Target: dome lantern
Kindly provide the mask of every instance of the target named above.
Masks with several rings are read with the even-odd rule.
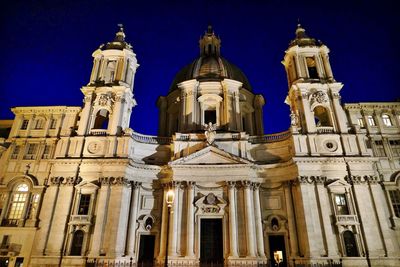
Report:
[[[200,54],[202,57],[207,56],[216,55],[214,56],[219,56],[220,54],[220,48],[221,42],[220,38],[216,36],[213,30],[211,25],[209,25],[204,35],[199,41],[200,50]]]

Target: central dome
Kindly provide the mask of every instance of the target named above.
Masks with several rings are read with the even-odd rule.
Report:
[[[211,26],[209,26],[208,30],[200,41],[200,57],[196,59],[191,63],[178,72],[170,88],[170,92],[178,89],[177,84],[187,80],[196,79],[200,81],[219,81],[226,78],[244,83],[242,87],[250,91],[252,90],[247,78],[241,70],[236,66],[220,56],[220,39],[213,33]]]

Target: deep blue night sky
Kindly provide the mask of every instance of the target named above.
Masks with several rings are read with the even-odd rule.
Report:
[[[264,112],[264,128],[267,133],[282,131],[289,127],[289,108],[283,103],[287,90],[286,76],[281,61],[289,42],[293,38],[298,18],[310,36],[323,41],[331,50],[330,58],[335,79],[345,84],[342,93],[342,102],[392,101],[400,97],[400,90],[396,82],[400,76],[399,65],[400,22],[394,1],[304,1],[115,1],[54,1],[7,1],[0,12],[0,25],[2,59],[0,65],[0,119],[13,119],[10,108],[14,106],[65,105],[80,106],[83,98],[79,88],[88,83],[92,62],[91,54],[102,43],[113,40],[118,23],[123,23],[128,42],[132,44],[140,65],[135,78],[135,95],[138,105],[134,110],[130,126],[136,131],[147,134],[156,134],[158,127],[158,111],[155,104],[158,96],[167,94],[170,85],[177,71],[198,56],[198,41],[210,22],[222,40],[221,52],[224,57],[241,68],[248,78],[255,92],[263,94],[266,100]]]

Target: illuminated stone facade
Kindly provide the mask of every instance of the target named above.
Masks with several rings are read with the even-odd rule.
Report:
[[[306,35],[300,25],[282,60],[288,76],[289,89],[286,101],[290,108],[291,128],[286,132],[264,135],[262,109],[265,102],[263,96],[254,94],[244,74],[220,55],[220,41],[210,26],[200,41],[200,57],[179,72],[167,95],[158,97],[157,105],[160,110],[160,136],[151,136],[138,133],[129,128],[130,114],[136,103],[133,92],[133,81],[138,66],[136,57],[121,28],[113,41],[103,45],[93,53],[94,61],[89,83],[81,89],[84,96],[84,107],[19,107],[11,109],[16,115],[8,137],[0,139],[0,201],[1,215],[0,240],[0,262],[11,266],[72,266],[94,266],[98,264],[130,264],[152,262],[163,265],[167,258],[169,266],[195,266],[209,262],[235,266],[268,266],[274,264],[278,254],[283,260],[279,266],[316,263],[324,264],[342,262],[344,266],[398,266],[400,261],[400,103],[365,103],[340,105],[340,94],[343,84],[335,81],[330,65],[327,46]],[[174,199],[169,208],[166,202],[167,193],[173,191]]]

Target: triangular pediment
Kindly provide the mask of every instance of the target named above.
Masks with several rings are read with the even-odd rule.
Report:
[[[209,146],[200,150],[189,155],[170,162],[170,165],[208,165],[241,164],[251,164],[251,162],[247,160],[224,151],[220,149],[213,146]]]
[[[340,179],[336,179],[338,180],[332,180],[327,182],[327,187],[330,192],[340,192],[344,190],[350,190],[348,189],[352,186],[346,182]]]

